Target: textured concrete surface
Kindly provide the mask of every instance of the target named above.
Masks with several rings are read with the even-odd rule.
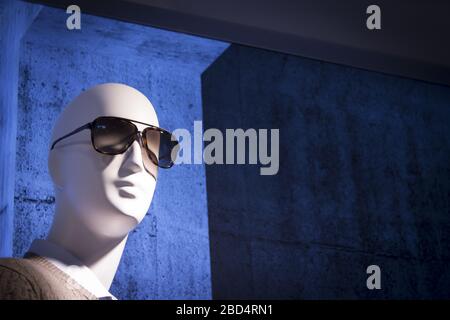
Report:
[[[0,4],[0,114],[0,234],[0,257],[12,255],[13,247],[13,228],[14,206],[15,162],[16,138],[17,124],[17,102],[19,70],[19,58],[20,42],[23,35],[39,11],[41,6],[27,4],[21,1],[7,0],[2,0]]]
[[[259,166],[206,166],[213,291],[213,298],[450,298],[450,107],[450,88],[262,50],[233,45],[206,70],[202,77],[204,128],[280,128],[280,170],[277,176],[259,176]],[[380,265],[382,290],[369,291],[366,287],[366,267],[372,264]]]
[[[229,44],[82,14],[81,30],[68,31],[65,26],[67,15],[65,11],[44,7],[22,41],[20,56],[20,69],[16,183],[15,190],[14,256],[20,256],[25,252],[33,239],[45,237],[52,219],[54,207],[54,192],[47,168],[47,159],[51,129],[57,117],[64,107],[83,90],[100,83],[109,82],[120,82],[135,87],[149,97],[156,109],[161,126],[169,129],[184,128],[193,131],[193,121],[202,119],[200,74]],[[211,297],[210,261],[205,177],[204,166],[200,165],[193,166],[181,165],[159,173],[157,187],[149,213],[142,223],[130,236],[117,274],[111,290],[119,299],[207,299]]]

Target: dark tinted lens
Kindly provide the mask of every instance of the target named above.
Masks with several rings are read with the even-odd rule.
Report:
[[[178,143],[173,135],[168,132],[156,129],[146,129],[144,132],[147,146],[148,150],[147,151],[149,157],[152,162],[163,168],[170,168],[175,160],[178,150]]]
[[[118,154],[124,152],[127,148],[134,140],[136,132],[136,127],[131,123],[127,121],[119,119],[105,117],[96,119],[94,122],[92,130],[94,146],[100,152],[108,154]]]

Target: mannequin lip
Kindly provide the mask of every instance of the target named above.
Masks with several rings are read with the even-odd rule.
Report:
[[[114,184],[119,191],[119,194],[123,195],[124,197],[131,198],[136,198],[136,193],[139,193],[142,188],[138,185],[134,183],[129,180],[118,180],[114,182]]]
[[[118,188],[129,186],[131,187],[135,186],[135,184],[128,180],[118,180],[114,182],[114,185]]]
[[[125,188],[121,187],[120,189],[119,187],[119,195],[123,196],[122,197],[134,199],[136,198],[136,196],[133,191],[129,192],[129,188]]]

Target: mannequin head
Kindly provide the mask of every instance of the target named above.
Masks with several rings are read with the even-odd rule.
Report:
[[[75,228],[103,238],[120,238],[125,236],[140,223],[150,206],[155,188],[157,176],[157,166],[148,171],[144,167],[143,160],[144,152],[139,141],[135,140],[131,146],[124,153],[116,155],[101,154],[94,149],[91,142],[90,130],[84,130],[61,141],[49,152],[48,163],[50,174],[55,187],[56,203],[61,220],[71,221],[69,228]],[[79,127],[91,122],[99,116],[115,116],[159,126],[157,115],[150,101],[141,93],[135,89],[126,85],[114,83],[109,83],[96,86],[82,93],[66,107],[57,120],[52,132],[52,142]],[[146,126],[135,122],[135,124],[141,132]],[[66,232],[73,233],[73,229]]]

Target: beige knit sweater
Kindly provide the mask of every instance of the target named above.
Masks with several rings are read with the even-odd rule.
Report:
[[[75,280],[52,264],[44,258],[30,253],[23,258],[4,258],[0,259],[0,300],[7,299],[19,299],[23,300],[34,299],[46,299],[57,300],[61,299],[78,300],[96,300],[96,297],[78,284]]]

